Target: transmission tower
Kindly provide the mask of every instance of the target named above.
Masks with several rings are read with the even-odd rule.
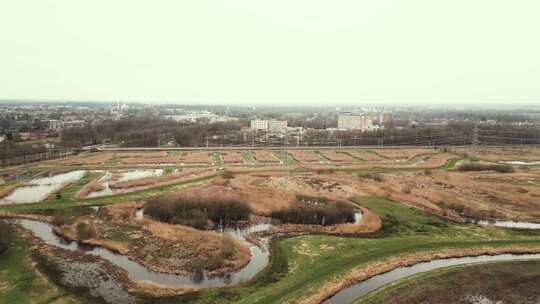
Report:
[[[288,161],[287,144],[288,146],[287,139],[287,135],[285,135],[284,138],[283,148],[284,158],[285,171],[284,176],[284,180],[283,185],[287,187],[289,175],[288,165]]]
[[[478,126],[476,122],[474,125],[473,131],[472,142],[472,146],[475,147],[479,145],[479,140],[478,129],[479,131]]]

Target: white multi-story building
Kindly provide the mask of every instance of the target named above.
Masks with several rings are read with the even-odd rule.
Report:
[[[268,129],[268,120],[251,120],[250,125],[251,129],[256,130],[260,130],[267,131]]]
[[[338,115],[338,129],[345,130],[373,130],[373,120],[367,115]]]
[[[274,133],[279,133],[286,132],[288,126],[287,121],[273,120],[251,120],[250,127],[254,130],[266,131]]]

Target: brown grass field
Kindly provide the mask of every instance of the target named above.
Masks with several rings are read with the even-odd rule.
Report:
[[[94,153],[85,153],[78,155],[71,156],[61,159],[53,160],[45,162],[47,163],[57,165],[65,166],[80,165],[100,165],[109,160],[113,159],[115,153],[105,152],[98,152]]]
[[[377,154],[369,151],[367,150],[355,150],[347,149],[342,151],[350,155],[355,158],[369,162],[374,161],[374,162],[381,161],[385,160],[386,159]]]
[[[291,157],[292,157],[299,162],[304,163],[318,163],[320,162],[320,158],[312,152],[311,151],[299,150],[289,150],[288,152]]]
[[[540,149],[527,147],[525,148],[479,148],[457,149],[456,153],[473,157],[476,157],[482,160],[490,161],[494,162],[499,161],[540,161]]]
[[[279,163],[280,161],[271,151],[259,150],[255,150],[257,151],[253,151],[253,157],[257,162],[264,163]]]
[[[467,217],[476,218],[511,219],[516,220],[537,221],[540,216],[540,187],[532,185],[521,185],[513,183],[494,183],[492,179],[512,179],[512,175],[490,172],[479,173],[447,172],[440,171],[427,175],[423,173],[391,173],[383,174],[383,182],[378,182],[368,178],[363,178],[361,190],[371,195],[405,203],[424,210],[451,218],[461,220]],[[540,172],[536,171],[534,179],[540,179]],[[533,173],[529,173],[527,179],[531,178]],[[521,176],[522,172],[513,176]]]
[[[241,153],[242,152],[232,151],[226,151],[228,152],[224,152],[220,153],[221,160],[222,160],[224,164],[236,164],[243,163],[244,161],[244,159]]]
[[[135,165],[144,164],[178,164],[182,161],[179,157],[171,156],[165,156],[163,157],[145,157],[137,158],[139,157],[123,158],[121,159],[121,163],[124,164],[131,164]]]
[[[116,152],[115,154],[115,158],[160,158],[167,157],[168,155],[167,151],[152,151],[150,152],[143,151],[139,152]]]
[[[376,152],[375,153],[385,158],[397,160],[406,160],[411,159],[418,155],[433,153],[436,153],[436,150],[432,149],[377,149],[372,151]]]
[[[349,155],[345,153],[334,150],[320,150],[320,154],[322,155],[329,160],[333,162],[350,163],[352,163],[354,159]]]
[[[211,163],[211,153],[207,152],[190,152],[185,155],[181,156],[182,162],[186,163],[187,164],[206,164]]]

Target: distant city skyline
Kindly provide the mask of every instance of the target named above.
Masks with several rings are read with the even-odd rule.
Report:
[[[0,4],[0,84],[0,100],[85,101],[115,101],[166,104],[234,105],[247,106],[302,106],[421,105],[446,106],[495,105],[503,106],[540,104],[540,41],[538,37],[540,2],[534,0],[512,1],[508,0],[444,1],[422,0],[335,1],[325,0],[278,0],[274,1],[246,0],[227,1],[211,0],[186,1],[98,0],[89,2],[77,0],[18,0]]]

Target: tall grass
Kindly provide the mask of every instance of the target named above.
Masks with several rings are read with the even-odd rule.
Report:
[[[14,239],[14,232],[12,227],[7,223],[1,220],[0,221],[0,255],[7,251],[9,248]]]
[[[512,166],[506,165],[491,164],[471,163],[467,163],[460,165],[457,169],[457,170],[462,171],[495,171],[501,173],[511,173],[515,172],[515,170]]]
[[[237,199],[232,198],[212,197],[183,197],[166,196],[152,199],[145,204],[145,214],[149,215],[158,220],[169,223],[185,225],[197,228],[202,229],[208,226],[210,220],[216,225],[224,226],[233,225],[239,221],[248,220],[251,213],[251,210],[247,204]]]
[[[299,200],[294,204],[286,208],[274,210],[270,213],[272,218],[277,219],[284,223],[303,224],[320,225],[324,226],[350,222],[354,222],[354,215],[355,211],[353,207],[348,204],[341,202],[329,203],[324,200],[317,203],[309,203],[309,200]]]

